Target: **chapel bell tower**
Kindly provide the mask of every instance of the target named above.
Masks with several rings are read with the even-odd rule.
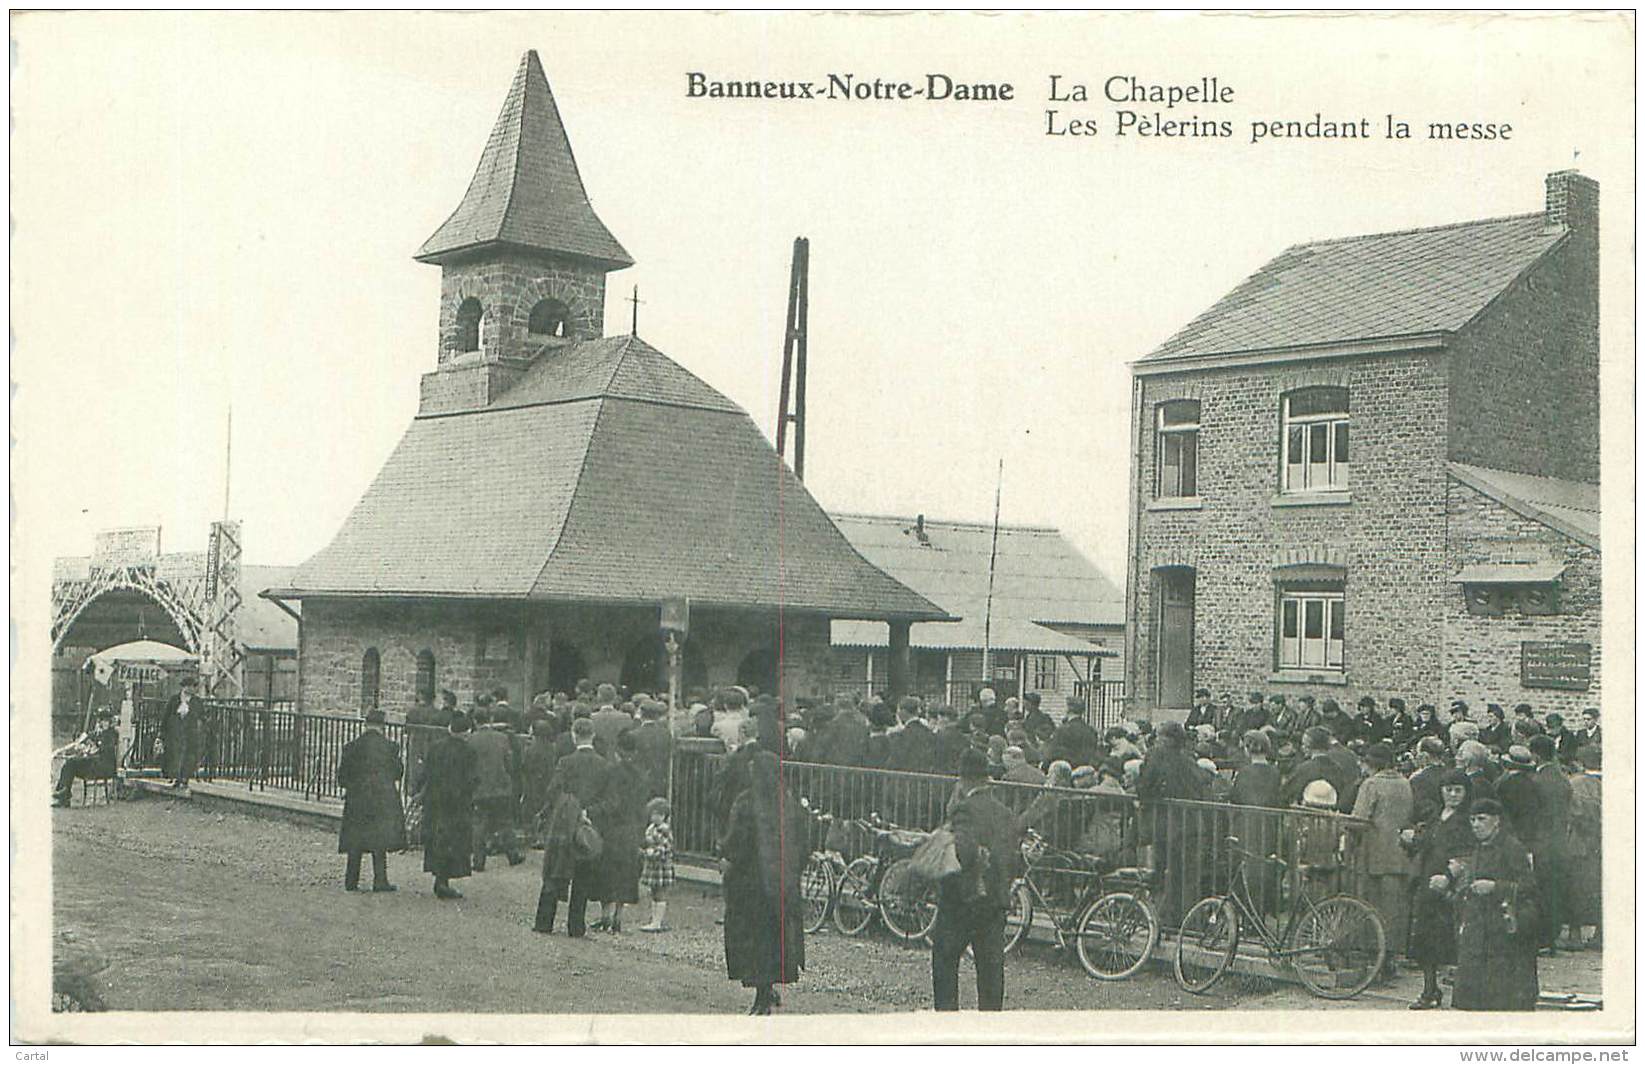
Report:
[[[528,51],[523,58],[468,189],[456,210],[424,244],[414,258],[441,266],[442,280],[437,370],[423,377],[421,415],[485,407],[509,388],[538,359],[570,343],[602,336],[606,273],[633,265],[632,259],[595,214],[579,174],[565,129],[536,52]]]

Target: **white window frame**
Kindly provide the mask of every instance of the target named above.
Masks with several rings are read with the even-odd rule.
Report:
[[[1293,590],[1281,588],[1279,595],[1276,629],[1277,664],[1279,669],[1312,672],[1342,672],[1345,667],[1345,594],[1341,591]],[[1318,619],[1318,636],[1309,636],[1310,620]]]
[[[1201,425],[1198,400],[1167,400],[1156,404],[1156,465],[1155,498],[1195,498],[1198,494],[1199,451],[1199,433]],[[1184,437],[1192,439],[1194,482],[1191,491],[1182,491],[1182,460]],[[1166,421],[1166,409],[1173,404],[1191,403],[1196,407],[1196,414],[1192,422],[1168,425]],[[1165,456],[1167,441],[1176,442],[1178,459],[1175,466],[1177,481],[1174,491],[1168,491]]]
[[[1293,416],[1292,404],[1294,397],[1317,389],[1301,389],[1282,396],[1282,417],[1279,444],[1281,491],[1288,494],[1349,490],[1351,482],[1351,461],[1338,455],[1350,454],[1351,418],[1346,398],[1340,410]],[[1291,438],[1293,429],[1298,431],[1301,462],[1291,462]],[[1315,450],[1322,447],[1324,452],[1323,460],[1316,456]],[[1340,392],[1346,397],[1346,389],[1331,387],[1331,391]]]

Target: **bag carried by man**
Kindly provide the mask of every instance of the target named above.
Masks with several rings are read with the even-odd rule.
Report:
[[[957,855],[954,835],[951,828],[945,824],[934,831],[916,847],[910,859],[912,871],[917,878],[932,882],[936,882],[958,873],[961,868]]]

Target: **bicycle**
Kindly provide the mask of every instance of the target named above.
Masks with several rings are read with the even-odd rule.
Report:
[[[1148,873],[1137,868],[1104,869],[1104,861],[1094,856],[1053,848],[1041,835],[1030,828],[1021,847],[1027,868],[1012,884],[1006,927],[1005,954],[1013,951],[1025,940],[1037,905],[1050,915],[1057,948],[1066,952],[1070,933],[1073,937],[1074,954],[1090,977],[1114,981],[1132,976],[1147,962],[1158,942],[1161,927],[1148,895]],[[1051,901],[1059,892],[1041,885],[1053,876],[1068,877],[1083,884],[1071,906],[1064,908]]]
[[[1380,973],[1386,959],[1386,936],[1380,917],[1370,905],[1350,894],[1335,894],[1315,903],[1303,882],[1302,868],[1273,855],[1260,856],[1240,847],[1238,836],[1226,837],[1236,856],[1227,893],[1202,898],[1184,916],[1176,947],[1174,970],[1178,984],[1191,993],[1206,993],[1227,970],[1237,953],[1244,923],[1249,921],[1275,967],[1290,968],[1309,992],[1326,999],[1350,999],[1365,990]],[[1289,871],[1292,887],[1289,913],[1283,928],[1276,932],[1254,903],[1246,863],[1275,864]]]
[[[840,933],[853,937],[863,932],[877,915],[888,932],[902,942],[916,942],[928,937],[937,917],[937,887],[914,876],[908,854],[928,833],[900,828],[871,813],[868,818],[839,821],[827,814],[817,815],[819,820],[830,824],[829,837],[822,850],[812,852],[801,875],[801,891],[806,903],[806,931],[818,931],[830,916]],[[842,842],[835,834],[850,825],[871,835],[873,851],[845,863]]]

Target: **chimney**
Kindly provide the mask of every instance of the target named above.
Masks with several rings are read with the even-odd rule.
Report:
[[[1597,182],[1572,169],[1550,173],[1545,180],[1545,217],[1549,226],[1561,226],[1590,235],[1597,235],[1599,187]]]

